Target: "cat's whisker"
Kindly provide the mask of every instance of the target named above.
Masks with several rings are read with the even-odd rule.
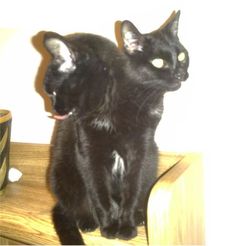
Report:
[[[143,84],[149,84],[156,83],[157,82],[155,78],[154,80],[147,80],[143,81]]]
[[[165,81],[158,79],[159,80],[155,79],[153,80],[151,80],[143,81],[144,86],[145,85],[150,85],[154,87],[155,87],[159,86],[159,90],[160,89],[164,88],[165,89],[167,88],[166,81]]]

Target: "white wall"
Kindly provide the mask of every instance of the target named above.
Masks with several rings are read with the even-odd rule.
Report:
[[[5,7],[0,17],[1,36],[0,57],[0,65],[1,69],[0,78],[0,107],[10,109],[13,115],[12,140],[22,142],[49,143],[54,122],[46,116],[43,99],[35,89],[35,80],[41,60],[41,55],[34,47],[31,42],[32,37],[42,30],[50,30],[65,34],[73,32],[87,32],[96,33],[109,38],[115,41],[114,28],[114,21],[128,19],[133,21],[142,32],[148,32],[156,29],[166,20],[173,10],[182,9],[179,31],[182,42],[189,50],[191,57],[190,77],[179,92],[170,93],[166,96],[165,111],[163,119],[157,133],[157,138],[160,148],[166,150],[189,150],[200,149],[200,139],[195,129],[199,123],[199,132],[202,126],[199,121],[197,112],[200,111],[201,101],[198,106],[198,94],[203,83],[198,71],[201,63],[201,57],[198,52],[206,49],[199,44],[201,24],[197,27],[197,14],[192,6],[182,1],[148,1],[144,3],[140,1],[102,1],[17,1],[4,3]]]
[[[233,155],[234,151],[235,128],[234,115],[234,89],[235,53],[234,26],[235,20],[233,2],[228,0],[209,1],[182,1],[158,0],[134,1],[130,0],[118,1],[103,0],[95,1],[86,0],[82,1],[51,1],[9,1],[1,1],[0,29],[0,108],[6,108],[11,110],[13,114],[12,141],[49,143],[54,122],[46,116],[43,100],[35,90],[35,78],[41,60],[41,56],[31,43],[31,37],[41,30],[50,30],[59,32],[63,34],[74,32],[90,32],[99,34],[114,40],[114,23],[118,20],[131,19],[142,32],[151,31],[160,26],[173,10],[181,9],[181,16],[179,30],[179,35],[183,44],[188,48],[191,60],[188,80],[179,91],[167,94],[165,100],[165,112],[157,133],[158,144],[162,150],[184,151],[191,150],[200,150],[204,153],[205,161],[207,220],[208,228],[207,233],[209,245],[232,245],[234,226],[229,226],[227,219],[234,224],[235,219],[232,213],[234,206],[234,172],[233,167],[235,163]],[[227,233],[222,233],[220,223]]]

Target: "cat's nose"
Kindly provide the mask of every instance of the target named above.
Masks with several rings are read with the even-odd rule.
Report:
[[[178,80],[181,80],[183,76],[182,73],[177,73],[173,76]]]
[[[188,73],[187,72],[185,73],[179,72],[174,75],[175,79],[176,79],[180,81],[185,81],[188,77]]]

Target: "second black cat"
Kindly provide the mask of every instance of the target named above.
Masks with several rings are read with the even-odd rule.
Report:
[[[45,89],[51,98],[55,112],[54,116],[58,121],[58,125],[52,155],[52,162],[50,174],[50,183],[58,201],[53,211],[53,221],[61,243],[66,244],[85,244],[78,229],[85,232],[94,230],[99,226],[102,236],[109,238],[131,239],[137,235],[137,226],[145,221],[145,203],[151,187],[156,180],[158,152],[154,139],[155,131],[163,113],[163,97],[166,92],[176,90],[181,86],[181,81],[187,80],[188,74],[187,70],[189,62],[188,53],[179,41],[177,33],[180,12],[176,12],[163,28],[148,34],[141,34],[131,22],[125,20],[121,25],[121,35],[123,42],[123,50],[119,49],[110,41],[102,37],[90,34],[76,34],[63,37],[58,34],[50,32],[46,33],[44,41],[45,46],[52,56],[52,60],[48,68],[44,81]]]

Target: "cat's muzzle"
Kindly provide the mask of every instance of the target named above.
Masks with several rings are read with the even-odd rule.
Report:
[[[174,75],[175,80],[180,81],[178,82],[182,82],[186,80],[187,80],[188,76],[189,76],[188,72],[179,72]]]

